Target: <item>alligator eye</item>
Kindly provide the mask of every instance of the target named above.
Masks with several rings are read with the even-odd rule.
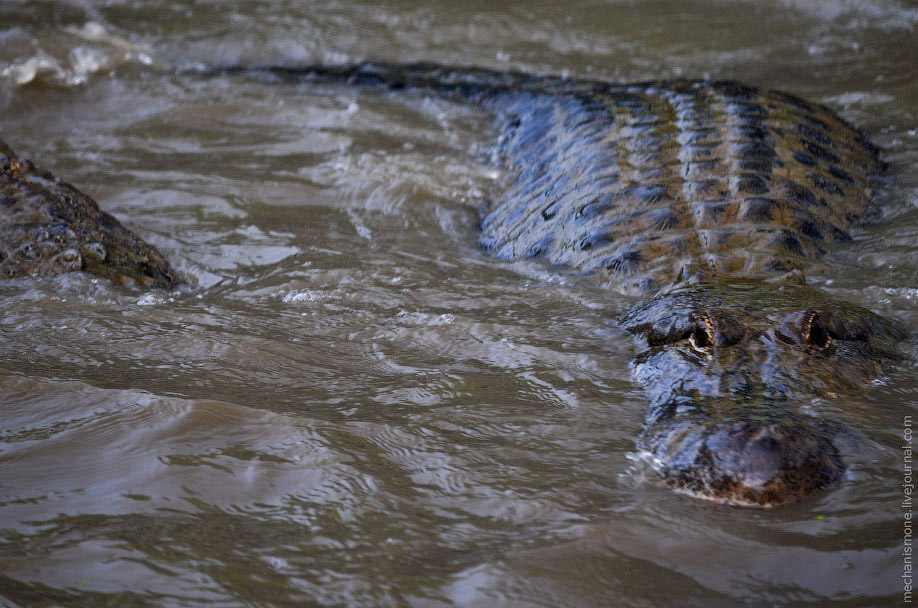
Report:
[[[713,323],[709,317],[706,316],[701,318],[699,323],[689,332],[688,341],[691,348],[697,352],[704,354],[710,353],[715,343],[714,330]]]
[[[827,348],[832,343],[832,338],[826,324],[822,314],[818,312],[812,312],[807,314],[802,327],[802,337],[807,344],[823,349]]]

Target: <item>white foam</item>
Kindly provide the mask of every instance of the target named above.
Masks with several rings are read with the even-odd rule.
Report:
[[[99,23],[90,21],[79,27],[73,26],[65,27],[50,38],[42,41],[41,46],[35,50],[34,55],[18,62],[12,63],[0,69],[0,77],[20,86],[43,81],[70,86],[83,85],[92,75],[110,70],[124,63],[135,61],[150,66],[154,61],[151,48],[144,44],[137,44],[109,32]]]

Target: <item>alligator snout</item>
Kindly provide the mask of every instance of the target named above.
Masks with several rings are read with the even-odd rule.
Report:
[[[687,420],[674,424],[663,424],[645,433],[642,444],[653,453],[658,464],[658,472],[668,485],[697,497],[729,504],[755,506],[776,506],[801,499],[839,480],[845,469],[841,456],[833,441],[834,431],[826,424],[809,416],[793,416],[778,422],[735,421],[714,426]]]

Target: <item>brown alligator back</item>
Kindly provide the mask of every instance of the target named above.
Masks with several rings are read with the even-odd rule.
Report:
[[[544,257],[553,262],[601,273],[610,285],[626,292],[650,292],[695,273],[752,276],[786,272],[826,253],[835,241],[849,239],[846,228],[863,219],[869,205],[868,177],[882,168],[876,147],[830,110],[785,94],[724,82],[677,82],[622,86],[595,85],[591,90],[502,100],[507,94],[495,94],[488,105],[512,107],[501,152],[517,176],[484,221],[482,243],[502,258]]]

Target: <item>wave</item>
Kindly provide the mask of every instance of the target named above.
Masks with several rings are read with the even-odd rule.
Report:
[[[23,59],[14,59],[5,65],[0,53],[0,79],[14,86],[23,86],[35,83],[42,83],[63,86],[78,86],[84,84],[92,75],[107,72],[127,63],[154,64],[154,55],[149,45],[134,43],[109,31],[98,22],[90,21],[80,26],[66,26],[41,39],[29,36],[20,30],[19,35],[6,36],[2,46],[13,48],[31,47],[31,55]]]

